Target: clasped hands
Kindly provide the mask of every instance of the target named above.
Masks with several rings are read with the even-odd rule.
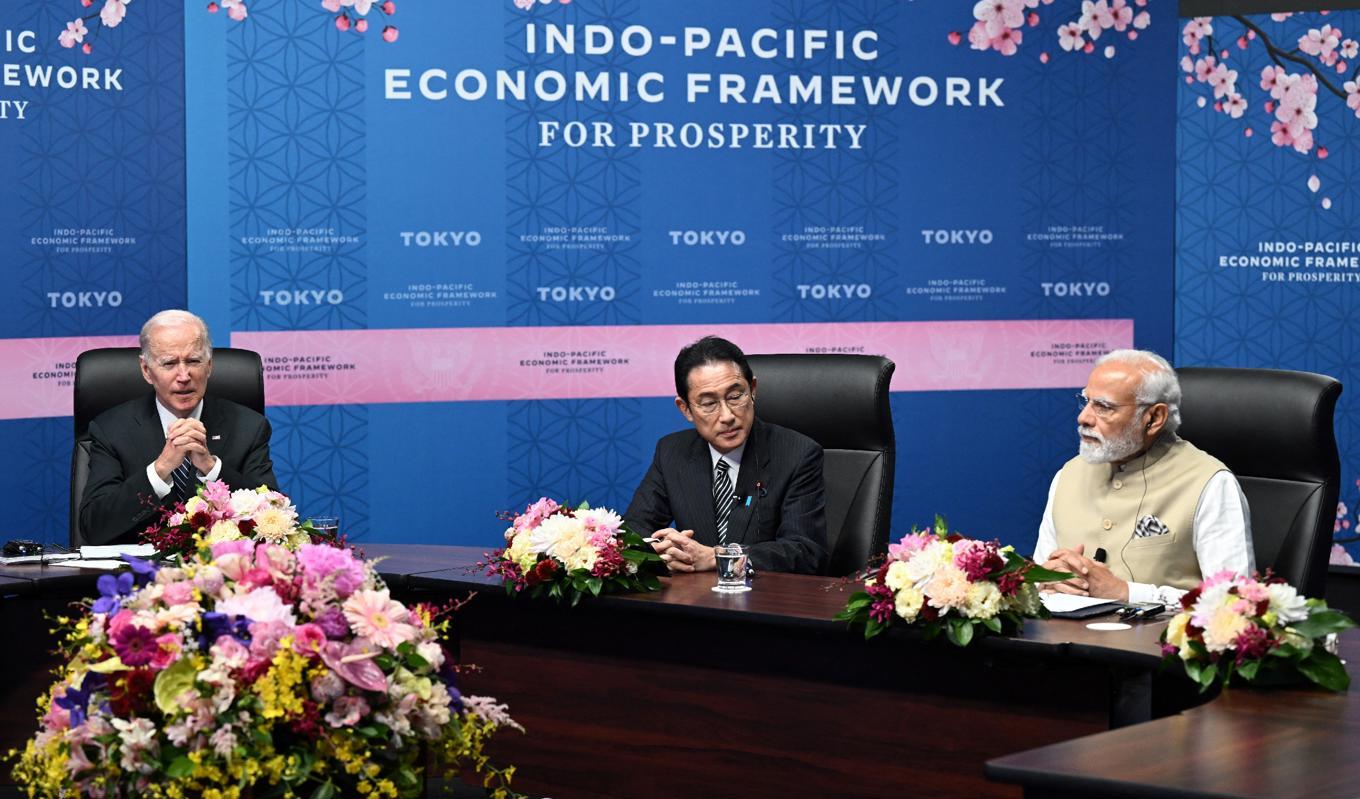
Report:
[[[207,474],[214,468],[216,459],[208,450],[206,429],[200,420],[189,418],[181,418],[174,421],[167,432],[165,444],[155,463],[155,472],[168,484],[171,480],[171,475],[180,465],[187,456],[199,474]]]
[[[1078,595],[1112,599],[1127,602],[1129,597],[1128,583],[1116,577],[1106,564],[1084,556],[1084,545],[1079,544],[1071,549],[1056,549],[1042,566],[1047,569],[1072,573],[1073,577],[1060,582],[1043,583],[1039,586],[1041,590]]]
[[[652,536],[655,541],[652,545],[672,573],[683,573],[716,570],[716,560],[713,547],[705,546],[693,540],[694,530],[677,531],[671,527],[655,531]]]

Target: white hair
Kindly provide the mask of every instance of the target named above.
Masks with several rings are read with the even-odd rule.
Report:
[[[1181,423],[1180,405],[1182,398],[1182,392],[1176,372],[1162,356],[1148,350],[1118,349],[1101,356],[1096,362],[1096,367],[1108,362],[1122,364],[1138,369],[1142,374],[1135,396],[1138,404],[1147,406],[1164,402],[1168,407],[1168,417],[1162,430],[1175,434]]]
[[[139,333],[140,358],[147,362],[150,356],[151,338],[156,329],[175,326],[192,325],[199,327],[203,349],[203,356],[206,361],[210,361],[212,357],[212,344],[209,330],[205,322],[199,317],[185,310],[169,309],[157,313],[147,320]]]

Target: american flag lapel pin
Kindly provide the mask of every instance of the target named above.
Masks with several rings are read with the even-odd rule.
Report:
[[[212,435],[209,440],[218,441],[221,439],[221,436],[222,435],[218,434],[216,435]]]

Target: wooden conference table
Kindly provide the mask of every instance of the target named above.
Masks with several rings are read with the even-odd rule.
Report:
[[[1154,708],[1178,710],[1197,700],[1186,681],[1158,678],[1157,637],[1164,623],[1144,623],[1124,632],[1098,633],[1075,621],[1030,622],[1018,638],[983,638],[964,650],[897,630],[868,642],[831,619],[847,595],[829,578],[762,574],[752,592],[735,596],[712,593],[713,574],[676,577],[655,594],[601,597],[571,608],[513,597],[470,567],[483,555],[479,548],[410,545],[363,545],[398,596],[442,601],[477,594],[457,615],[460,660],[480,668],[462,675],[463,692],[497,696],[529,733],[502,732],[493,749],[498,762],[516,764],[518,790],[555,797],[772,796],[786,797],[1013,796],[1032,796],[1355,796],[1347,784],[1360,730],[1360,710],[1351,695],[1234,689],[1202,706],[1150,721]],[[0,567],[0,579],[30,580],[26,596],[11,595],[0,607],[9,623],[20,607],[69,593],[81,581],[92,588],[94,576],[34,567]],[[32,730],[32,696],[13,714],[14,691],[5,686],[5,722],[27,716],[22,729]],[[1355,677],[1360,637],[1342,639]]]

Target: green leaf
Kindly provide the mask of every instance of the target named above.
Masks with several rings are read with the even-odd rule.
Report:
[[[946,628],[946,634],[950,642],[960,647],[965,647],[970,643],[974,635],[973,623],[969,620],[961,619],[953,619],[948,622]]]
[[[864,638],[867,640],[877,635],[887,626],[876,619],[870,618],[865,626]]]
[[[375,725],[367,725],[356,728],[356,732],[362,737],[369,739],[373,739],[382,735],[382,731]]]
[[[1261,666],[1261,660],[1248,660],[1236,669],[1237,672],[1244,680],[1251,681],[1255,679]]]
[[[936,514],[934,522],[934,533],[938,536],[944,537],[948,535],[948,525],[946,519],[941,514]]]
[[[1345,692],[1349,687],[1350,679],[1344,666],[1337,656],[1317,647],[1310,656],[1298,662],[1299,671],[1312,682],[1327,690],[1335,692]]]
[[[374,663],[384,672],[391,672],[396,666],[396,660],[390,655],[385,653],[377,655],[373,659]]]
[[[336,795],[336,787],[332,782],[328,781],[318,786],[312,793],[310,799],[333,799]]]
[[[193,773],[195,767],[193,762],[185,755],[179,755],[166,769],[166,775],[172,779],[184,779]]]
[[[587,588],[593,596],[599,596],[601,589],[603,585],[603,581],[598,577],[593,576],[585,581]]]
[[[589,503],[585,501],[583,501],[574,509],[579,511],[582,510],[591,510]]]
[[[982,620],[982,624],[991,631],[998,634],[1002,633],[1002,620],[998,615],[993,617]]]
[[[397,654],[404,656],[415,652],[415,645],[408,641],[407,642],[400,643],[396,649]]]
[[[412,671],[419,671],[429,667],[429,663],[424,657],[417,653],[413,652],[405,656],[404,661],[407,668]]]
[[[1030,583],[1045,582],[1056,582],[1068,579],[1074,576],[1072,573],[1047,569],[1036,565],[1025,573],[1025,580]]]
[[[1331,633],[1355,627],[1356,623],[1345,614],[1334,610],[1325,609],[1312,612],[1304,621],[1289,625],[1295,630],[1306,638],[1315,639]]]
[[[177,700],[182,693],[194,689],[195,679],[198,670],[190,658],[181,658],[158,674],[153,682],[153,694],[155,703],[162,713],[168,716],[174,714],[179,708]]]

